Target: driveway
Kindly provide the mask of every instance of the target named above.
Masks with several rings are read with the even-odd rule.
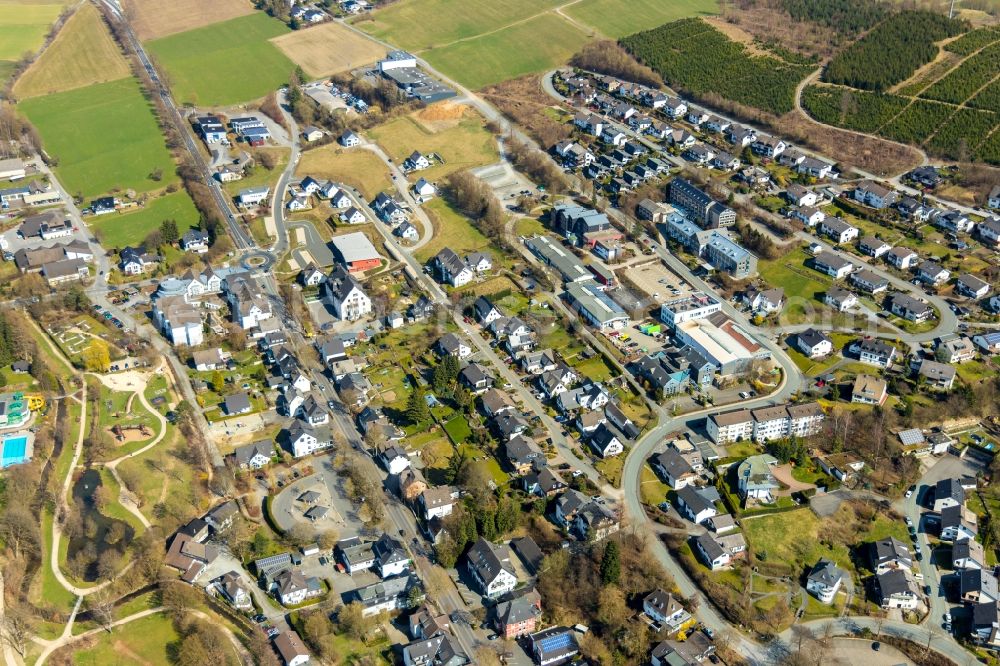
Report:
[[[790,494],[796,492],[803,491],[815,487],[815,485],[810,483],[800,482],[793,477],[791,463],[772,467],[772,473],[775,478],[788,488],[778,494]]]
[[[330,245],[323,240],[311,222],[300,220],[288,223],[288,228],[303,231],[305,238],[305,248],[317,266],[322,267],[332,266],[336,261]],[[291,251],[302,269],[310,262],[303,258],[301,249],[297,248]]]

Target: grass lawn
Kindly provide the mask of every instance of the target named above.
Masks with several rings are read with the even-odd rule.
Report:
[[[114,41],[95,6],[85,2],[69,20],[53,42],[18,80],[14,88],[15,96],[20,99],[75,89],[128,77],[130,73],[128,64],[118,46]],[[8,35],[0,33],[0,44],[5,44]],[[14,12],[20,14],[26,7],[15,8]],[[96,136],[103,138],[111,135],[97,132]],[[77,124],[78,128],[91,127],[86,124]],[[29,34],[38,34],[29,29]]]
[[[480,250],[490,250],[490,242],[473,224],[471,220],[457,212],[443,198],[437,198],[430,201],[424,208],[431,220],[434,227],[434,234],[432,239],[415,253],[416,259],[422,263],[429,260],[445,247],[449,247],[459,254]]]
[[[147,46],[166,69],[170,77],[172,90],[179,102],[206,106],[225,106],[249,101],[262,97],[286,82],[296,65],[268,40],[290,32],[286,25],[260,12],[148,42]]]
[[[148,191],[160,188],[177,181],[174,164],[148,102],[143,97],[138,83],[133,77],[23,101],[18,106],[40,132],[47,153],[59,160],[55,169],[60,181],[70,194],[80,193],[86,198],[108,193],[115,188]],[[162,171],[162,179],[157,182],[148,177],[155,170]]]
[[[171,621],[166,614],[159,613],[140,619],[128,624],[122,630],[111,633],[100,633],[93,648],[73,650],[73,663],[82,665],[119,663],[124,656],[130,661],[148,666],[168,666],[174,663],[172,645],[180,639]]]
[[[59,582],[52,571],[49,560],[49,555],[51,551],[51,540],[53,517],[51,511],[43,509],[41,516],[41,543],[42,561],[39,572],[40,585],[37,585],[37,595],[32,595],[41,606],[47,605],[67,614],[72,608],[76,598],[73,594],[66,590]]]
[[[555,6],[562,4],[562,0],[506,0],[502,3],[489,0],[401,0],[373,13],[371,18],[357,22],[357,28],[407,50],[420,50],[472,37],[496,30]]]
[[[807,376],[817,376],[824,373],[832,366],[838,362],[840,358],[834,354],[822,358],[816,359],[809,358],[793,347],[789,347],[786,352],[800,370]]]
[[[820,308],[820,303],[816,299],[817,293],[825,292],[832,280],[806,266],[806,260],[810,258],[807,252],[801,247],[773,260],[759,260],[758,269],[761,277],[773,286],[784,288],[786,297],[790,300],[794,298],[812,301]]]
[[[454,444],[458,445],[463,443],[472,433],[466,418],[458,414],[445,423],[443,427],[445,431],[449,436]]]
[[[760,452],[757,445],[750,441],[744,441],[742,442],[736,442],[725,445],[729,457],[734,457],[743,458],[758,454]]]
[[[691,16],[699,16],[719,13],[719,3],[715,0],[584,0],[568,7],[563,12],[579,21],[592,26],[613,39],[651,28],[651,27]]]
[[[26,52],[34,52],[41,46],[51,25],[62,10],[63,5],[59,3],[46,4],[38,3],[23,4],[19,2],[0,4],[0,60],[16,61]]]
[[[465,86],[476,89],[524,75],[547,70],[564,63],[588,40],[589,35],[561,16],[553,13],[546,13],[491,33],[424,52],[423,57],[434,67]],[[529,43],[533,47],[525,48]]]
[[[621,486],[623,467],[627,451],[619,455],[612,457],[599,460],[594,464],[594,468],[613,486],[617,488]]]
[[[807,601],[802,619],[802,622],[807,622],[814,619],[820,619],[826,617],[834,617],[838,616],[844,604],[844,596],[840,594],[836,595],[832,604],[828,605],[822,603],[817,599],[811,595],[807,595]]]
[[[605,382],[619,374],[611,368],[605,360],[604,356],[597,354],[591,358],[570,364],[578,371],[581,376],[586,377],[594,381]]]
[[[431,182],[437,182],[454,171],[477,167],[496,162],[499,158],[495,138],[486,130],[483,118],[472,112],[466,112],[465,117],[457,121],[441,121],[440,125],[430,127],[420,122],[419,118],[410,115],[401,117],[371,129],[368,134],[398,163],[402,163],[415,149],[426,155],[437,153],[443,161],[417,173],[413,177],[422,177]]]
[[[297,172],[298,176],[312,175],[317,179],[326,179],[355,186],[370,201],[380,192],[391,189],[392,185],[387,168],[375,154],[363,149],[344,149],[335,143],[302,153]]]
[[[956,364],[956,372],[962,380],[969,384],[976,384],[989,376],[993,373],[993,369],[987,363],[977,360]]]
[[[156,507],[162,497],[166,501],[175,501],[180,505],[185,504],[193,508],[197,507],[196,482],[192,468],[182,460],[175,431],[171,430],[164,441],[143,454],[123,460],[119,466],[119,472],[126,479],[129,470],[139,482],[138,487],[128,488],[140,498],[140,509],[147,518],[161,525],[165,522],[172,522],[157,516]],[[167,473],[159,472],[163,468]],[[164,530],[170,526],[165,524]]]
[[[120,248],[130,245],[140,245],[150,233],[158,229],[164,220],[173,219],[177,224],[178,231],[181,236],[192,227],[197,227],[199,223],[199,214],[188,194],[183,189],[179,191],[153,199],[144,207],[133,212],[108,215],[92,218],[90,225],[97,235],[103,246],[107,248]]]
[[[265,151],[277,157],[274,168],[269,170],[258,164],[250,169],[243,179],[222,184],[223,190],[234,196],[239,193],[242,189],[266,185],[270,186],[274,184],[283,172],[289,158],[290,148],[258,148],[257,151]]]
[[[546,233],[546,227],[539,219],[530,217],[524,217],[515,222],[515,233],[519,236],[532,236]]]
[[[100,471],[102,483],[110,492],[110,497],[115,498],[101,509],[101,513],[110,518],[122,521],[131,526],[137,538],[143,532],[145,528],[140,521],[117,501],[121,488],[114,478],[110,471],[102,467]]]
[[[669,490],[669,486],[661,481],[659,478],[648,465],[644,465],[642,469],[640,491],[640,495],[643,503],[652,506],[656,506],[664,501]]]
[[[814,565],[819,558],[824,557],[832,560],[847,571],[853,570],[848,549],[841,545],[831,548],[820,543],[819,538],[820,519],[809,509],[803,509],[753,518],[744,518],[742,522],[746,539],[760,561],[772,564],[786,564],[793,575],[798,575],[805,567]]]

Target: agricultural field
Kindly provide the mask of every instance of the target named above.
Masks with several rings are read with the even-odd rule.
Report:
[[[271,39],[272,43],[293,62],[300,66],[310,77],[317,78],[351,70],[384,58],[387,49],[377,43],[336,22],[328,22],[315,27],[296,31]]]
[[[312,175],[315,179],[323,179],[348,184],[358,189],[366,199],[373,199],[379,192],[390,189],[392,185],[387,168],[374,153],[361,149],[344,149],[334,142],[325,146],[302,153],[297,172],[298,176]]]
[[[177,180],[174,164],[148,102],[135,79],[128,78],[26,100],[19,104],[19,108],[38,129],[47,153],[59,161],[55,169],[64,187],[71,193],[91,197],[109,192],[116,188],[130,188],[142,192],[159,189]],[[162,175],[159,182],[149,178],[157,169]]]
[[[159,0],[126,0],[125,5],[130,14],[133,27],[140,40],[145,41],[187,31],[253,13],[254,9],[249,0],[213,0],[209,3],[202,0],[173,0],[166,2]]]
[[[372,129],[368,134],[399,164],[415,150],[427,155],[434,153],[440,156],[442,162],[420,172],[413,177],[423,177],[432,182],[440,180],[452,172],[493,163],[499,159],[496,140],[485,128],[485,121],[466,105],[439,104],[396,119]]]
[[[176,221],[181,236],[190,228],[199,226],[199,214],[192,201],[184,190],[152,199],[145,207],[134,212],[101,216],[93,219],[90,225],[105,248],[120,248],[130,245],[140,245],[151,232],[158,229],[163,220],[172,219]]]
[[[396,45],[404,49],[416,51],[435,47],[493,32],[529,17],[542,13],[553,7],[563,4],[563,0],[506,0],[502,2],[492,2],[488,0],[401,0],[373,13],[371,17],[357,22],[357,27],[378,38]]]
[[[146,45],[169,75],[171,87],[178,102],[209,106],[226,106],[255,100],[278,88],[287,81],[296,65],[268,40],[289,33],[289,27],[263,13],[256,13],[151,41]],[[252,67],[252,76],[247,70],[248,65]]]
[[[98,11],[93,5],[86,3],[67,21],[54,41],[15,83],[14,94],[17,98],[22,99],[81,88],[94,84],[114,81],[129,76],[130,72],[128,64],[119,48],[110,35]]]
[[[578,21],[593,27],[604,35],[616,39],[662,23],[699,15],[716,15],[719,10],[718,0],[630,0],[626,3],[622,0],[582,0],[565,8],[562,12]]]
[[[25,53],[37,51],[42,45],[51,25],[63,10],[64,4],[56,1],[50,3],[20,2],[16,0],[2,0],[0,4],[0,62],[11,62],[19,60]]]
[[[717,94],[735,102],[777,115],[793,110],[795,87],[812,70],[812,66],[788,64],[776,57],[763,55],[752,55],[743,44],[732,41],[724,34],[706,22],[699,19],[683,19],[648,31],[635,34],[621,40],[622,45],[640,61],[660,73],[668,84],[696,98]],[[713,63],[712,67],[705,67],[706,62]]]
[[[967,26],[963,23],[932,12],[906,11],[890,17],[858,41],[840,52],[828,64],[823,73],[824,81],[866,90],[884,90],[907,79],[921,66],[932,61],[939,52],[935,42],[961,34]]]
[[[543,71],[565,63],[588,38],[587,34],[557,14],[546,13],[497,31],[433,49],[422,54],[430,64],[444,72],[468,88],[477,89],[527,74]],[[524,48],[528,43],[533,47]]]

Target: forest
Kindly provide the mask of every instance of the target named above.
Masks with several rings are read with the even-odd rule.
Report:
[[[980,52],[974,55],[932,85],[919,96],[926,98],[956,104],[962,104],[1000,73],[1000,42],[985,48]]]
[[[969,28],[967,24],[936,13],[920,11],[905,11],[890,17],[876,27],[864,37],[839,53],[828,63],[823,76],[825,81],[867,90],[882,91],[910,77],[916,69],[932,60],[939,53],[935,42],[958,35]]]
[[[952,160],[967,161],[972,157],[971,149],[980,143],[985,136],[997,125],[998,117],[992,112],[961,108],[946,122],[928,142],[926,146],[933,153]]]
[[[834,30],[843,35],[853,36],[869,29],[884,19],[888,12],[887,5],[870,0],[827,0],[821,3],[814,0],[781,0],[781,7],[796,21],[809,21]]]
[[[743,46],[729,39],[721,32],[699,19],[684,19],[623,38],[620,44],[641,62],[660,74],[668,84],[695,98],[716,94],[734,102],[777,115],[793,110],[795,86],[812,68],[807,65],[791,65],[771,56],[750,56]]]
[[[1000,79],[997,79],[987,86],[977,95],[971,100],[967,102],[967,106],[996,112],[1000,114]]]
[[[821,122],[835,126],[868,133],[873,133],[905,109],[908,103],[907,99],[890,94],[853,90],[845,87],[823,86],[808,86],[803,91],[801,103],[809,114]]]
[[[1000,26],[993,26],[986,28],[982,28],[971,31],[959,38],[945,45],[944,49],[953,53],[964,56],[968,55],[992,43],[1000,40]]]

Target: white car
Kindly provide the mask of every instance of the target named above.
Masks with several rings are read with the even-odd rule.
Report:
[[[750,397],[750,393],[745,391],[739,393],[739,397],[744,400],[748,399]]]
[[[905,498],[909,498],[912,496],[913,492],[913,491],[908,489],[905,493]]]

